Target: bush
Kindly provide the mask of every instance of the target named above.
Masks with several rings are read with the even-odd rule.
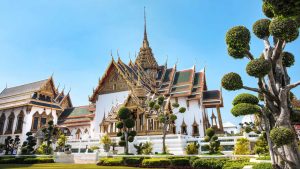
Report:
[[[253,114],[258,113],[260,112],[260,108],[256,105],[254,105],[247,103],[242,103],[235,105],[231,110],[231,112],[235,117],[243,115]]]
[[[12,157],[6,157],[4,158],[0,158],[0,164],[28,164],[45,163],[54,163],[54,159],[53,158],[49,158],[48,156],[48,158],[34,157],[22,157],[18,158]]]
[[[123,158],[101,158],[97,164],[97,165],[106,166],[119,166],[123,165]]]
[[[225,163],[225,165],[223,167],[223,169],[244,169],[242,168],[246,165],[244,163],[236,162],[229,162]]]
[[[193,162],[192,167],[198,169],[222,169],[224,165],[228,159],[198,159]]]
[[[171,159],[171,163],[172,167],[185,167],[183,166],[188,167],[190,166],[190,162],[189,158],[183,157],[179,157],[181,158],[173,158]]]
[[[127,119],[130,114],[131,113],[129,109],[125,107],[121,107],[118,112],[118,117],[121,119]]]
[[[256,158],[256,160],[271,160],[271,157],[269,156],[263,156]]]
[[[243,87],[243,83],[241,78],[239,74],[232,72],[230,73],[229,73],[223,76],[221,83],[223,88],[225,88],[227,90],[238,90],[242,88]]]
[[[266,37],[269,37],[270,33],[269,30],[269,26],[271,21],[268,19],[261,19],[257,21],[253,24],[253,32],[258,38],[262,39]]]
[[[171,163],[171,160],[166,158],[154,158],[150,159],[144,159],[142,162],[142,166],[144,167],[155,168],[153,167],[165,168],[169,167]]]
[[[246,27],[242,26],[236,26],[232,28],[226,33],[226,44],[230,47],[238,50],[246,48],[249,44],[250,40],[250,32]]]
[[[143,158],[137,157],[124,157],[123,160],[124,165],[129,166],[136,166],[134,167],[140,166],[141,162],[142,162]]]
[[[242,94],[237,95],[234,99],[232,103],[234,105],[236,105],[240,103],[244,103],[255,104],[255,105],[259,103],[259,101],[257,97],[251,94],[246,93],[242,93]]]
[[[294,134],[292,130],[288,128],[283,127],[279,127],[277,128],[273,128],[270,133],[270,137],[273,142],[274,142],[276,146],[281,146],[286,145],[292,142],[294,138],[295,135]]]
[[[191,167],[194,162],[195,161],[199,159],[200,159],[200,158],[196,156],[192,156],[191,158],[190,156],[189,163]]]
[[[250,154],[250,141],[246,138],[239,138],[237,141],[236,146],[235,144],[234,152],[232,152],[236,155],[246,155]]]
[[[263,58],[258,58],[260,59],[255,59],[250,61],[247,65],[246,68],[246,72],[247,70],[248,75],[259,78],[263,77],[269,73],[271,69],[271,62],[268,61]]]
[[[253,169],[272,169],[273,168],[271,163],[258,163],[253,165]]]
[[[293,54],[289,52],[282,52],[281,55],[282,59],[283,63],[282,61],[283,66],[288,67],[290,67],[294,65],[295,59]]]
[[[270,28],[270,33],[275,37],[286,41],[287,42],[291,42],[298,38],[298,34],[299,36],[298,26],[297,22],[292,19],[288,18],[278,17],[271,21]]]
[[[190,155],[197,154],[198,154],[199,144],[195,142],[191,143],[190,143],[186,146],[185,150],[186,154]]]

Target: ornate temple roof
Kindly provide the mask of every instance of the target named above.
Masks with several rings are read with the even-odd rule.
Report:
[[[59,117],[58,120],[58,125],[63,126],[61,127],[66,127],[83,126],[89,126],[92,119],[93,119],[94,115],[94,113],[89,110],[89,106],[83,106],[79,107],[74,107],[66,109],[65,109]]]
[[[35,82],[22,85],[14,87],[6,88],[0,93],[0,110],[1,110],[28,105],[34,105],[42,107],[49,107],[55,109],[63,109],[61,105],[66,105],[66,107],[71,106],[72,106],[71,100],[70,99],[69,94],[65,95],[63,94],[61,95],[62,99],[59,101],[55,100],[55,99],[59,94],[58,90],[56,89],[55,88],[52,76],[47,79]],[[49,94],[52,98],[53,99],[42,98],[44,99],[39,99],[36,94],[41,92],[47,94]],[[63,100],[67,100],[67,105],[65,104]]]

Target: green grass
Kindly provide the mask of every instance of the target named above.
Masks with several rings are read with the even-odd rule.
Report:
[[[98,166],[95,164],[70,164],[54,163],[51,163],[47,164],[0,164],[0,169],[108,169],[106,168],[113,169],[139,169],[134,167],[115,166]]]

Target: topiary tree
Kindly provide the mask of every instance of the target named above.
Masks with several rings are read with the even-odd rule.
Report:
[[[294,137],[289,137],[289,144],[274,147],[273,143],[268,140],[270,150],[273,151],[278,158],[275,159],[271,157],[273,164],[285,168],[300,168],[300,151],[296,149],[297,145],[296,135],[291,124],[291,117],[292,111],[290,96],[290,91],[300,85],[300,81],[291,84],[287,69],[293,65],[295,61],[294,55],[284,50],[288,44],[296,40],[299,35],[300,17],[300,4],[298,0],[291,0],[287,1],[277,0],[263,0],[263,4],[262,9],[264,13],[268,18],[258,20],[254,23],[252,28],[255,35],[264,42],[264,49],[261,57],[256,58],[250,51],[250,32],[245,26],[237,26],[230,29],[226,35],[226,42],[229,55],[236,59],[248,58],[249,62],[246,66],[246,71],[248,75],[257,79],[258,84],[256,88],[244,85],[241,77],[236,73],[231,72],[225,75],[222,79],[222,86],[227,90],[234,90],[245,89],[250,91],[259,93],[260,97],[263,102],[263,106],[243,101],[239,104],[233,106],[232,112],[234,116],[238,116],[248,114],[261,113],[260,119],[264,124],[268,138],[270,134],[270,129],[280,128],[279,132],[284,132],[288,130],[281,130],[283,127],[289,130]],[[273,45],[269,40],[272,35]],[[264,111],[258,111],[260,106]]]
[[[102,145],[103,143],[103,148],[105,152],[109,152],[110,148],[110,146],[112,142],[111,138],[106,134],[105,135],[101,137],[101,141],[100,141]]]
[[[121,140],[119,143],[119,145],[125,147],[125,154],[128,154],[128,142],[133,142],[136,135],[136,131],[132,130],[135,125],[134,117],[132,113],[129,109],[125,107],[121,107],[118,112],[118,114],[119,122],[117,122],[116,127],[120,130],[117,134],[117,136],[119,136]]]
[[[234,152],[232,152],[236,155],[249,155],[250,153],[250,141],[246,138],[239,138],[236,143],[235,147],[234,148]]]
[[[198,143],[194,142],[187,144],[186,148],[185,149],[186,154],[191,155],[198,155],[199,151],[199,147],[200,147]]]
[[[36,139],[33,137],[31,132],[27,132],[26,134],[27,138],[26,140],[28,141],[24,141],[21,148],[21,154],[24,155],[30,155],[35,154],[35,150],[34,148],[36,144]]]
[[[44,141],[46,145],[45,150],[45,154],[49,155],[50,154],[52,153],[52,148],[49,146],[51,146],[53,142],[55,142],[57,137],[59,136],[59,131],[60,131],[55,125],[54,127],[54,123],[51,119],[48,123],[48,126],[42,129],[42,131],[44,134]]]
[[[65,136],[66,135],[61,132],[59,132],[59,136],[57,142],[56,142],[58,146],[59,151],[63,151],[65,147],[65,145],[67,141],[67,137]]]
[[[204,148],[208,149],[210,155],[211,154],[216,154],[220,152],[220,140],[219,142],[217,135],[216,137],[215,132],[213,128],[208,128],[207,130],[206,128],[205,134],[206,134],[204,138],[204,142],[209,142],[209,144]]]
[[[20,139],[18,135],[16,135],[14,140],[11,136],[8,136],[5,140],[5,155],[13,155],[15,150],[17,150],[20,143]]]
[[[159,122],[162,124],[162,132],[163,138],[162,136],[163,142],[162,154],[166,154],[167,153],[166,148],[165,140],[167,132],[168,127],[174,122],[177,118],[176,114],[180,113],[184,113],[186,110],[186,108],[182,107],[177,103],[173,103],[172,105],[169,105],[170,104],[170,100],[165,101],[165,97],[164,96],[160,96],[155,99],[150,100],[148,103],[149,110],[147,115],[156,114],[158,117]],[[176,109],[178,109],[178,112],[174,113],[172,112]]]
[[[266,135],[264,132],[258,139],[255,143],[254,150],[255,153],[259,155],[269,155],[269,148],[267,140]]]
[[[144,144],[142,142],[138,144],[134,144],[134,148],[136,149],[138,155],[141,155],[142,153],[143,147],[144,149]]]

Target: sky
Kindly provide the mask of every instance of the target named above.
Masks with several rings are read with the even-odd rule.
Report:
[[[251,29],[254,22],[259,19],[265,18],[261,10],[262,1],[256,0],[191,0],[187,1],[177,0],[73,0],[53,0],[29,1],[1,0],[0,5],[0,90],[3,90],[6,86],[11,87],[49,78],[53,74],[56,85],[60,84],[60,90],[64,87],[66,91],[71,90],[71,98],[75,106],[88,104],[88,96],[92,94],[92,89],[96,87],[99,79],[103,74],[111,59],[110,52],[117,59],[117,49],[122,60],[129,63],[129,58],[134,58],[142,43],[144,20],[143,11],[146,6],[148,40],[158,63],[164,64],[168,56],[168,66],[172,66],[177,62],[178,69],[186,69],[196,65],[197,71],[206,68],[208,90],[221,89],[220,82],[223,75],[229,72],[237,72],[241,74],[245,85],[256,87],[256,80],[252,77],[247,76],[245,69],[248,60],[235,60],[228,55],[226,50],[225,37],[227,30],[234,26],[243,25]],[[223,90],[224,106],[221,111],[224,122],[229,121],[238,124],[242,118],[234,118],[230,112],[234,96],[245,91],[241,90],[234,92]],[[263,42],[252,33],[251,42],[251,51],[255,56],[259,56],[263,49]],[[287,45],[286,50],[295,54],[297,62],[300,52],[300,38],[292,43]],[[299,80],[300,64],[296,62],[289,72],[293,82]],[[300,98],[300,88],[293,91]]]

